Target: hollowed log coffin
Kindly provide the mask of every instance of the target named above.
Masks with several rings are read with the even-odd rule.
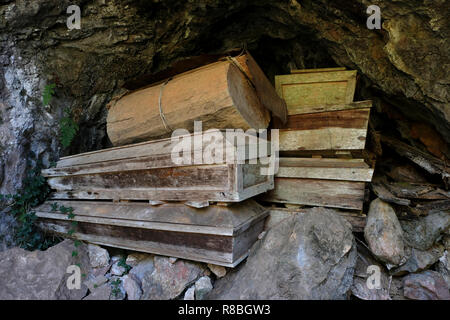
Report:
[[[72,221],[76,221],[77,225],[71,237],[91,243],[156,254],[181,258],[231,267],[235,266],[246,257],[250,248],[257,239],[259,234],[263,229],[268,210],[258,204],[253,200],[246,201],[226,206],[213,205],[199,209],[192,208],[179,203],[167,203],[155,206],[145,203],[122,203],[83,201],[48,201],[35,210],[38,217],[37,225],[44,231],[66,236],[71,228]],[[73,208],[74,218],[69,220],[68,215],[52,209],[61,206]]]
[[[112,143],[116,146],[148,140],[168,137],[174,129],[185,128],[190,132],[194,132],[194,120],[202,122],[203,130],[216,129],[228,129],[239,128],[246,130],[250,128],[263,129],[268,127],[270,120],[270,110],[285,122],[287,113],[285,102],[279,98],[273,86],[251,56],[248,53],[237,57],[231,57],[227,60],[215,62],[180,74],[132,92],[111,102],[107,119],[107,132]]]
[[[42,174],[48,178],[48,183],[55,192],[50,196],[54,199],[111,200],[141,200],[235,202],[241,201],[274,188],[273,175],[265,174],[264,169],[270,165],[268,153],[270,146],[268,141],[248,134],[236,132],[230,135],[221,131],[213,131],[188,135],[97,151],[61,158],[56,167],[43,170]]]

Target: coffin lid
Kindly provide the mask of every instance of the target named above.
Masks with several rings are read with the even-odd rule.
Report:
[[[75,221],[90,222],[104,224],[111,224],[149,229],[170,231],[235,236],[244,231],[255,222],[267,216],[268,210],[251,199],[228,206],[211,205],[200,209],[193,208],[180,203],[167,203],[156,206],[145,203],[121,203],[86,201],[48,201],[35,210],[38,217],[64,220],[68,220],[67,214],[52,211],[52,203],[74,209]]]

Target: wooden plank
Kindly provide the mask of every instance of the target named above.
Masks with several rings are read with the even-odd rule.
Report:
[[[367,130],[370,112],[370,108],[364,108],[360,109],[356,109],[332,111],[317,113],[294,114],[289,116],[287,121],[284,125],[274,120],[274,128],[282,129],[303,130],[312,130],[332,127],[347,128],[363,129]]]
[[[344,67],[335,67],[333,68],[329,68],[311,69],[291,69],[291,74],[312,73],[325,72],[344,71],[347,69]]]
[[[337,180],[353,181],[370,182],[372,178],[374,170],[365,163],[363,159],[328,159],[324,158],[320,159],[296,158],[280,158],[279,167],[276,177],[295,178],[320,179]]]
[[[202,121],[203,130],[216,129],[241,128],[245,130],[250,128],[261,129],[267,128],[270,120],[270,113],[265,109],[257,95],[255,89],[251,87],[244,73],[236,66],[228,61],[215,63],[175,76],[167,82],[138,90],[124,96],[112,103],[108,113],[107,122],[107,129],[108,135],[114,146],[170,136],[173,130],[180,128],[194,132],[194,120]]]
[[[333,111],[346,110],[360,109],[367,108],[372,108],[372,101],[370,100],[363,101],[353,102],[345,104],[326,104],[322,105],[300,106],[293,106],[289,107],[288,111],[288,115],[304,114],[311,113],[317,113]]]
[[[286,101],[288,110],[292,108],[296,109],[300,109],[304,106],[317,106],[343,104],[347,104],[353,102],[353,98],[356,85],[356,71],[332,71],[330,72],[322,72],[304,73],[285,75],[279,75],[275,76],[275,85],[277,93]]]
[[[236,153],[243,148],[245,152],[239,154],[246,160],[253,159],[258,156],[246,151],[250,147],[262,143],[271,144],[263,139],[254,137],[253,135],[237,131],[230,134],[216,130],[218,131],[198,132],[191,134],[178,136],[177,138],[169,138],[151,141],[118,147],[116,147],[69,156],[61,158],[57,163],[57,168],[89,164],[110,161],[137,159],[144,157],[155,157],[155,159],[161,158],[166,161],[171,154],[175,146],[184,147],[193,154],[198,150],[205,150],[215,146],[219,135],[223,142],[222,147],[223,153],[227,152]],[[244,141],[243,146],[241,141]]]
[[[78,222],[74,238],[104,245],[123,248],[205,262],[235,267],[247,254],[249,249],[256,240],[263,227],[264,221],[268,213],[266,209],[252,200],[231,206],[210,206],[199,209],[188,207],[179,203],[170,203],[157,206],[141,203],[116,203],[71,201],[59,201],[55,204],[73,208],[74,218],[70,220],[66,214],[52,211],[54,202],[47,202],[36,209],[36,214],[38,218],[38,225],[46,231],[56,232],[66,237],[72,220]]]
[[[266,215],[266,210],[252,199],[228,206],[221,206],[211,205],[207,207],[199,209],[186,206],[181,203],[165,203],[158,206],[153,206],[149,204],[132,202],[128,203],[94,202],[96,201],[48,201],[35,209],[37,217],[56,218],[60,220],[67,220],[67,216],[59,213],[52,210],[52,204],[73,208],[75,219],[108,219],[107,224],[111,223],[115,220],[118,225],[126,225],[153,229],[178,232],[182,231],[187,232],[195,232],[207,234],[231,235],[237,235],[245,229],[248,223]]]
[[[246,54],[235,57],[239,64],[243,67],[250,79],[254,85],[258,96],[262,104],[269,110],[284,124],[287,120],[287,107],[285,101],[279,97],[273,86],[267,78],[252,56],[246,51]]]
[[[275,189],[268,192],[260,197],[262,201],[284,203],[319,206],[358,210],[362,210],[364,200],[365,184],[364,182],[325,180],[290,178],[275,178]]]
[[[330,127],[330,128],[311,130],[280,130],[279,135],[279,151],[318,151],[341,150],[361,150],[365,148],[367,129],[337,128]]]

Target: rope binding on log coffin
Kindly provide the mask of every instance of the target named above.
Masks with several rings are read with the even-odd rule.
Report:
[[[158,99],[159,112],[162,122],[166,130],[170,133],[174,130],[168,124],[162,109],[162,105],[161,102],[163,90],[165,86],[172,78],[173,77],[169,77],[161,86],[160,88],[159,101]]]

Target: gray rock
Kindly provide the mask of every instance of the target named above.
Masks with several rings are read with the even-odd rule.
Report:
[[[106,276],[102,275],[95,276],[91,275],[87,281],[85,281],[85,284],[91,292],[92,292],[99,287],[108,281],[108,279]]]
[[[389,289],[389,276],[386,271],[384,266],[379,263],[363,245],[358,244],[357,248],[358,256],[351,289],[352,294],[356,297],[363,300],[390,300]],[[373,274],[370,268],[374,268],[374,265],[380,272],[379,287],[374,289],[373,284],[369,288],[368,282]]]
[[[200,278],[195,282],[195,296],[197,300],[203,300],[204,298],[213,288],[211,281],[211,280],[208,276],[204,276]]]
[[[148,256],[142,260],[139,261],[136,266],[131,269],[129,273],[134,275],[139,282],[140,283],[142,283],[142,281],[145,275],[148,274],[150,275],[154,270],[154,256]]]
[[[117,276],[121,276],[125,273],[126,269],[122,266],[119,266],[119,262],[121,261],[115,261],[110,270],[111,274]]]
[[[86,297],[82,300],[108,300],[110,299],[111,291],[111,286],[108,284],[106,283],[95,289]]]
[[[177,297],[189,286],[202,275],[204,269],[200,264],[181,260],[179,260],[173,264],[169,262],[169,258],[160,256],[155,256],[154,261],[154,268],[155,268],[151,274],[146,273],[142,281],[142,286],[143,294],[142,299],[149,300],[164,300],[173,299]]]
[[[126,259],[126,264],[132,267],[134,267],[141,261],[148,259],[152,259],[153,256],[149,254],[134,252],[136,253],[129,254]]]
[[[427,270],[420,273],[414,274],[410,274],[403,278],[404,296],[407,298],[417,300],[450,300],[450,296],[449,289],[445,281],[439,273],[434,271]]]
[[[142,295],[142,290],[139,284],[139,280],[136,279],[134,275],[129,274],[122,277],[122,279],[123,287],[126,292],[129,301],[130,300],[140,300],[140,299]]]
[[[450,213],[441,211],[443,212],[430,213],[427,217],[421,217],[411,220],[404,220],[400,221],[405,242],[412,247],[421,250],[426,250],[430,248],[438,238],[450,225]]]
[[[96,268],[101,268],[107,266],[109,263],[110,258],[107,250],[97,245],[91,244],[89,244],[88,247],[89,256],[91,267]]]
[[[415,248],[411,248],[409,257],[405,263],[399,267],[391,271],[391,274],[396,276],[401,275],[408,273],[412,273],[425,270],[437,262],[442,255],[444,251],[444,247],[440,244],[436,244],[429,249],[423,251]]]
[[[83,284],[83,279],[81,278],[81,289],[68,289],[67,282],[74,273],[67,273],[67,268],[72,265],[80,264],[81,270],[81,275],[89,273],[89,260],[86,245],[83,244],[77,248],[78,253],[78,257],[72,257],[72,252],[74,249],[74,243],[70,240],[66,240],[44,251],[35,251],[31,252],[18,248],[9,249],[0,253],[0,300],[47,300],[68,299],[79,300],[87,294],[88,287]]]
[[[206,298],[212,299],[344,299],[348,297],[349,290],[353,281],[353,274],[356,262],[356,247],[352,231],[351,225],[334,210],[322,208],[315,208],[293,214],[289,217],[270,229],[262,240],[256,242],[250,251],[246,262],[233,270],[225,277],[216,281],[214,288]]]
[[[450,288],[450,255],[448,251],[446,250],[443,255],[443,256],[439,258],[439,261],[436,266],[436,271],[440,273],[446,282],[449,288]]]
[[[195,300],[195,286],[191,286],[191,287],[187,289],[184,296],[184,300]]]
[[[380,199],[376,199],[371,202],[366,224],[364,231],[364,235],[371,251],[377,258],[389,265],[400,265],[406,261],[402,229],[394,210],[389,204]]]
[[[227,272],[226,268],[222,266],[211,264],[209,264],[207,265],[209,269],[217,278],[221,278],[225,276]]]
[[[169,260],[169,262],[173,264],[174,263],[179,259],[175,257],[170,257]]]

